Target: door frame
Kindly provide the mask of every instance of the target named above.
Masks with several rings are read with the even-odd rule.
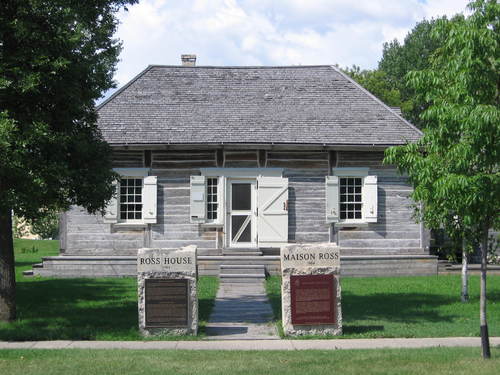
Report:
[[[258,248],[257,233],[257,178],[246,178],[230,177],[226,179],[225,187],[226,193],[225,195],[226,199],[225,206],[226,204],[224,224],[226,230],[225,243],[225,247],[230,248]],[[232,183],[247,183],[251,184],[251,209],[242,211],[233,211],[241,215],[234,215],[235,216],[250,215],[251,222],[249,223],[251,230],[251,242],[239,243],[232,243],[232,230],[231,219],[233,215],[232,205]]]

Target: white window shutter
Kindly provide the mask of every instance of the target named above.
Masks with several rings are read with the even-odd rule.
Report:
[[[280,177],[258,177],[257,203],[258,211],[257,225],[258,239],[258,246],[263,247],[279,247],[288,243],[288,179]]]
[[[142,212],[143,220],[145,223],[154,224],[157,222],[157,176],[146,176],[143,181],[142,198],[143,205]]]
[[[326,176],[325,183],[326,210],[326,223],[332,223],[339,222],[340,215],[339,198],[339,176]]]
[[[119,189],[119,185],[117,180],[113,180],[112,184],[115,190],[115,194],[110,200],[107,205],[105,209],[105,212],[103,216],[103,222],[112,224],[113,223],[117,223],[118,221],[118,205]]]
[[[206,180],[205,176],[191,176],[190,183],[190,217],[192,223],[204,223],[206,220]]]
[[[363,218],[365,222],[371,223],[377,222],[378,208],[378,191],[377,176],[375,175],[365,176],[362,192],[363,212]]]

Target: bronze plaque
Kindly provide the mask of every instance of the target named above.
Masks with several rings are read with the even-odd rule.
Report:
[[[145,325],[147,328],[176,327],[188,327],[188,280],[182,279],[145,279]]]
[[[335,312],[337,288],[336,280],[333,275],[292,275],[290,279],[291,293],[291,316],[292,324],[297,325],[307,325],[336,324],[336,316]]]

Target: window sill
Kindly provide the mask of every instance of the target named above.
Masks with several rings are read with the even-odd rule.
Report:
[[[203,228],[223,228],[223,224],[221,223],[203,223],[199,225]]]
[[[336,227],[367,227],[369,223],[365,222],[354,222],[345,221],[341,222],[338,222],[334,223]]]

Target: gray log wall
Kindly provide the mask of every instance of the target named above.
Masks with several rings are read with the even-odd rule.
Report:
[[[382,165],[383,152],[338,151],[333,153],[327,151],[223,150],[152,150],[150,158],[151,174],[158,176],[158,214],[157,223],[146,228],[120,228],[103,223],[100,215],[89,215],[77,206],[66,213],[63,221],[66,227],[65,240],[61,252],[67,255],[135,255],[138,248],[143,246],[166,247],[176,247],[194,244],[198,246],[200,255],[221,255],[221,231],[189,223],[189,179],[191,175],[200,175],[200,168],[213,167],[244,168],[253,167],[278,167],[284,169],[284,177],[289,178],[289,242],[323,242],[332,240],[339,242],[345,255],[420,254],[426,253],[425,230],[413,221],[410,197],[411,189],[403,177],[398,176],[394,168]],[[370,167],[370,174],[378,174],[379,221],[368,226],[347,228],[333,227],[325,223],[325,203],[324,180],[333,167]],[[148,162],[144,151],[116,150],[113,156],[115,167],[144,167]]]
[[[344,254],[348,255],[391,254],[428,254],[428,244],[426,240],[426,230],[414,220],[413,215],[412,203],[410,196],[412,189],[408,184],[407,179],[399,175],[393,167],[383,165],[383,152],[372,152],[340,151],[337,156],[336,167],[369,167],[369,174],[378,175],[378,218],[377,223],[370,223],[365,226],[346,228],[336,228],[336,236]]]

